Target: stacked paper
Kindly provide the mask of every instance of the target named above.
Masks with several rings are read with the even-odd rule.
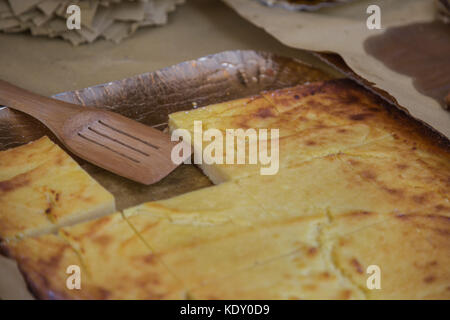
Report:
[[[7,33],[12,33],[28,31],[35,36],[59,37],[69,41],[73,44],[90,43],[101,37],[117,43],[134,33],[140,27],[161,25],[166,23],[168,13],[174,10],[177,4],[181,4],[185,0],[0,0],[0,30]],[[80,9],[80,29],[69,30],[66,23],[68,16],[67,7],[71,5],[78,5]]]
[[[438,18],[440,18],[443,22],[448,23],[450,23],[450,1],[448,0],[435,0],[438,12]],[[449,95],[449,100],[450,98],[450,93]]]
[[[284,8],[289,10],[310,11],[314,11],[326,7],[334,6],[344,2],[352,1],[354,0],[258,0],[266,5]]]

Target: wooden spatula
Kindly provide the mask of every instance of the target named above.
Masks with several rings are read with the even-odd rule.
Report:
[[[165,134],[158,130],[112,112],[100,110],[92,107],[85,107],[41,96],[15,86],[7,82],[0,80],[0,105],[4,105],[31,115],[47,126],[69,150],[78,156],[100,167],[132,180],[145,184],[155,183],[167,175],[178,166],[171,159],[172,147],[178,142],[172,142],[169,135]],[[187,154],[182,156],[185,160],[191,154]]]

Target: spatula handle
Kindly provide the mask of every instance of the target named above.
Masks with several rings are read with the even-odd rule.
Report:
[[[76,106],[75,108],[70,104],[64,102],[39,95],[11,84],[0,79],[0,104],[21,111],[30,115],[41,121],[51,129],[53,130],[58,128],[64,121],[68,117],[78,111]]]

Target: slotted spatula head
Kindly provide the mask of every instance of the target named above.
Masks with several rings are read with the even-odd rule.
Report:
[[[160,180],[176,168],[179,164],[172,161],[171,156],[172,148],[177,143],[170,140],[170,136],[158,130],[112,112],[92,110],[86,110],[66,120],[62,128],[61,139],[70,150],[80,157],[103,168],[130,179],[145,184],[151,184]]]
[[[105,169],[132,180],[145,184],[151,184],[160,180],[171,172],[183,161],[192,154],[185,152],[176,164],[171,158],[172,148],[179,142],[172,142],[170,136],[158,130],[110,111],[104,111],[90,107],[83,107],[65,102],[40,96],[27,91],[0,80],[0,103],[29,114],[38,119],[54,132],[67,148],[79,157]],[[183,148],[187,150],[191,148]]]

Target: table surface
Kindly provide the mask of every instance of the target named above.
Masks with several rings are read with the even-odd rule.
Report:
[[[245,20],[219,0],[187,0],[186,4],[179,6],[177,10],[170,14],[168,24],[161,27],[152,27],[140,29],[135,34],[118,45],[105,40],[100,40],[92,44],[74,47],[69,43],[60,39],[50,39],[42,37],[33,37],[28,34],[0,34],[0,79],[6,80],[35,92],[45,95],[87,87],[93,85],[120,79],[145,72],[152,71],[184,61],[227,50],[244,49],[262,50],[300,58],[315,65],[321,64],[307,52],[286,47],[265,32]]]

